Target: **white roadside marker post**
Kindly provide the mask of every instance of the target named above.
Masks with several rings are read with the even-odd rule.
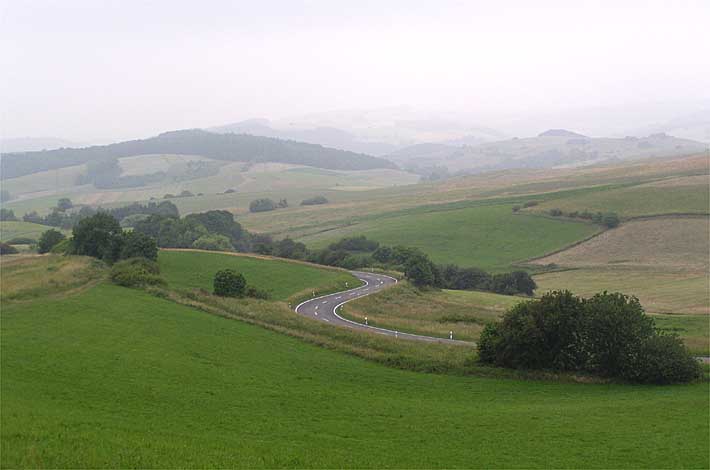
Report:
[[[450,331],[449,334],[449,339],[452,340],[453,340],[453,331]]]
[[[365,325],[368,325],[368,318],[369,317],[365,316]]]
[[[398,338],[398,331],[395,331],[395,337]]]

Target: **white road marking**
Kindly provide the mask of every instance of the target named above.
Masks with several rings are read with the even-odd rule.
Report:
[[[328,301],[326,300],[321,303],[324,304],[328,303]]]

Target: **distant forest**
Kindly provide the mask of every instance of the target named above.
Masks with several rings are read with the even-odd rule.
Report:
[[[64,148],[55,150],[4,154],[0,162],[0,172],[2,180],[39,172],[92,162],[111,161],[117,158],[147,154],[171,154],[198,155],[224,161],[272,162],[296,164],[336,170],[363,170],[379,168],[396,168],[395,164],[387,160],[362,154],[329,148],[317,145],[242,134],[218,134],[196,129],[168,132],[148,139],[128,141],[114,144],[84,148]]]

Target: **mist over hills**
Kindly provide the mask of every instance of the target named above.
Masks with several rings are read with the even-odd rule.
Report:
[[[151,138],[83,148],[63,148],[54,150],[4,154],[0,161],[1,179],[6,179],[31,174],[36,172],[66,167],[91,162],[95,163],[115,160],[122,157],[151,154],[197,155],[225,161],[264,162],[273,162],[297,164],[336,170],[364,170],[378,168],[397,168],[392,162],[377,157],[324,147],[319,145],[241,134],[219,134],[196,129],[167,132]]]
[[[55,137],[20,137],[18,138],[0,138],[0,153],[6,153],[23,152],[49,150],[64,147],[79,147],[81,144],[64,139]]]
[[[688,139],[681,139],[662,133],[653,134],[646,137],[602,138],[594,138],[564,129],[551,129],[541,133],[537,137],[517,138],[494,142],[488,142],[473,146],[455,146],[438,143],[414,145],[394,152],[385,157],[408,169],[420,172],[423,168],[444,167],[451,172],[480,172],[484,171],[517,168],[545,168],[581,166],[609,161],[651,157],[666,157],[705,151],[706,144]]]

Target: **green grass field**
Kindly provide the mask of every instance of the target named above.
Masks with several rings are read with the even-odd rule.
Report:
[[[464,266],[472,266],[495,271],[509,270],[511,264],[558,249],[590,235],[599,230],[597,226],[587,223],[554,220],[547,218],[529,215],[514,215],[511,210],[512,204],[474,206],[467,208],[426,212],[414,211],[410,214],[376,219],[301,239],[313,247],[322,247],[343,236],[361,234],[387,245],[403,245],[421,248],[437,263],[452,263]]]
[[[588,210],[592,212],[616,212],[623,217],[649,216],[647,215],[688,213],[707,214],[710,210],[710,193],[708,189],[708,176],[700,177],[695,176],[676,179],[666,184],[658,183],[643,184],[600,192],[593,192],[546,202],[539,206],[531,208],[533,212],[558,208],[566,212]]]
[[[101,284],[70,298],[3,305],[1,316],[2,467],[84,468],[95,467],[408,468],[551,468],[619,468],[623,467],[708,468],[708,383],[668,387],[579,384],[447,376],[400,371],[307,344],[299,340],[236,321],[213,316],[137,291]]]
[[[322,268],[301,263],[245,256],[237,256],[221,253],[179,251],[168,251],[162,250],[159,254],[159,262],[161,273],[171,288],[182,289],[202,289],[212,292],[214,275],[218,270],[230,268],[242,273],[249,284],[269,292],[274,300],[284,300],[300,293],[313,290],[323,292],[343,289],[346,281],[351,286],[357,285],[359,281],[348,273],[343,271]]]
[[[66,235],[69,234],[69,231],[44,225],[21,221],[0,221],[0,241],[7,241],[19,237],[26,237],[38,240],[42,233],[53,228],[60,231]]]

